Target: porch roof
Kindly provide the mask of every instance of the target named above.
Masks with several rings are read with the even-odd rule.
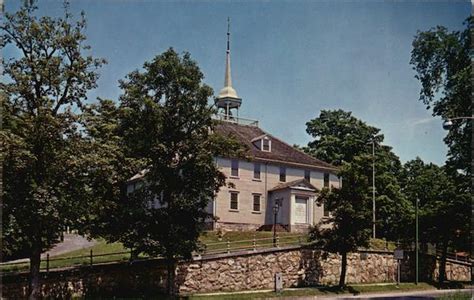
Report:
[[[299,179],[294,181],[282,183],[277,185],[269,190],[269,192],[284,189],[290,188],[291,189],[298,189],[303,190],[316,192],[318,189],[305,179]]]

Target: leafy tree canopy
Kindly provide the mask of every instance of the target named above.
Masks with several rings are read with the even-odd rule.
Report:
[[[415,78],[419,79],[422,86],[419,100],[425,104],[427,109],[432,109],[433,116],[439,116],[444,119],[460,117],[472,116],[472,78],[469,54],[472,48],[471,39],[471,32],[474,19],[470,17],[465,21],[466,29],[462,31],[454,31],[450,32],[444,26],[438,26],[427,31],[418,32],[413,42],[413,47],[410,62],[416,72]],[[447,165],[447,171],[453,176],[458,177],[457,170],[461,170],[466,176],[460,174],[458,179],[463,183],[464,189],[468,188],[472,190],[470,186],[471,160],[472,120],[454,120],[452,126],[444,140],[449,147]]]
[[[215,162],[215,156],[238,152],[240,145],[223,137],[214,134],[215,121],[211,118],[215,111],[207,102],[214,92],[210,87],[202,83],[203,75],[188,53],[180,55],[171,48],[143,65],[143,70],[131,72],[120,84],[123,91],[120,101],[119,135],[123,137],[127,157],[142,159],[146,168],[142,173],[143,177],[135,183],[136,190],[130,194],[120,213],[128,228],[118,231],[111,238],[123,242],[126,246],[147,254],[164,256],[169,262],[169,271],[172,276],[176,259],[191,257],[192,252],[200,248],[198,241],[199,236],[210,216],[206,209],[213,198],[225,181],[225,177],[219,170]]]
[[[407,240],[410,235],[406,228],[413,218],[413,207],[400,191],[398,179],[402,166],[398,158],[389,146],[383,145],[384,136],[380,133],[380,129],[371,126],[353,116],[350,112],[346,112],[342,110],[322,110],[319,117],[307,122],[307,132],[315,139],[303,148],[307,153],[337,166],[352,165],[349,169],[353,172],[364,172],[357,175],[367,177],[366,181],[359,182],[364,183],[367,195],[371,197],[372,193],[372,163],[375,162],[376,215],[377,237],[385,237],[391,240]],[[341,173],[343,190],[345,185],[349,187],[355,183],[348,182],[349,178],[355,178],[354,176],[346,177]],[[372,145],[374,141],[374,151],[375,157],[372,156]],[[371,201],[367,207],[372,209]]]
[[[90,168],[85,145],[78,129],[78,121],[88,90],[95,88],[98,77],[97,69],[106,61],[85,54],[89,48],[84,42],[86,38],[83,32],[86,25],[84,14],[75,22],[66,5],[64,18],[36,17],[35,12],[37,8],[34,1],[25,1],[24,6],[14,14],[6,13],[1,26],[0,42],[2,47],[15,47],[18,51],[18,56],[8,58],[3,62],[5,79],[0,85],[5,97],[2,97],[2,112],[5,117],[1,134],[2,149],[4,161],[4,177],[3,204],[4,212],[2,253],[10,255],[22,250],[28,253],[31,263],[30,274],[31,295],[36,297],[39,290],[39,275],[40,253],[49,248],[59,240],[61,233],[68,225],[72,225],[84,215],[83,210],[87,202],[96,199],[90,196],[93,192],[84,182],[89,173]]]

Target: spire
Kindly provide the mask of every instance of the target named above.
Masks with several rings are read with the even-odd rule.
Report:
[[[228,21],[227,32],[227,40],[226,59],[226,65],[225,76],[224,87],[232,87],[231,71],[230,60],[230,19],[228,16],[227,23]]]
[[[218,99],[227,98],[232,98],[239,99],[239,98],[235,90],[232,86],[231,70],[230,57],[230,19],[228,16],[227,22],[228,20],[227,33],[227,41],[226,58],[225,77],[224,84],[224,88],[219,92]]]

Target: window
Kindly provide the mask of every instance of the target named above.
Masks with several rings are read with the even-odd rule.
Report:
[[[329,177],[330,179],[329,175],[330,177],[329,173],[324,173],[324,187],[328,187],[329,189]]]
[[[308,181],[309,183],[310,181],[311,174],[310,170],[305,170],[304,173],[304,179]]]
[[[286,168],[282,166],[281,168],[280,166],[280,180],[281,182],[285,182],[286,180]]]
[[[262,151],[270,152],[271,150],[271,141],[266,137],[262,139]]]
[[[260,211],[260,195],[258,194],[254,194],[253,197],[253,211],[258,212]]]
[[[236,177],[240,176],[239,175],[239,161],[237,160],[231,160],[231,176]]]
[[[230,209],[233,210],[238,210],[238,193],[236,192],[230,192]]]
[[[256,179],[260,179],[261,165],[258,163],[254,163],[254,171],[253,178]]]
[[[328,211],[327,206],[325,202],[323,205],[323,215],[324,217],[328,217],[329,215],[329,209]]]

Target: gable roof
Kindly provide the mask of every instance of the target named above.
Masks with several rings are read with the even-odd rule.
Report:
[[[248,147],[247,155],[250,159],[259,161],[276,163],[277,164],[289,165],[326,170],[332,172],[337,171],[337,167],[313,157],[295,148],[266,132],[259,127],[228,122],[218,122],[215,129],[216,132],[225,136],[232,136],[240,142]],[[261,151],[252,141],[263,136],[267,136],[272,140],[271,152]]]
[[[269,192],[288,188],[295,188],[309,190],[313,191],[317,191],[318,189],[305,179],[300,179],[289,182],[281,183],[274,187],[269,190]]]

